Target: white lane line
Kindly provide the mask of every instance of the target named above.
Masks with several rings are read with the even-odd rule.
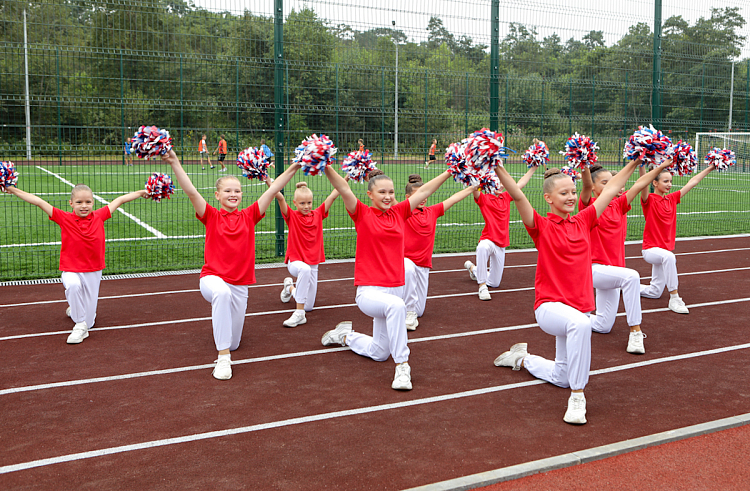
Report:
[[[132,220],[136,223],[150,232],[158,238],[165,238],[166,235],[142,221],[138,218],[119,207],[117,211],[121,213]],[[39,169],[55,177],[64,183],[72,187],[75,187],[75,185],[61,176],[40,166],[35,166]],[[105,205],[110,203],[96,194],[92,194],[94,198]]]
[[[0,474],[4,474],[46,466],[128,452],[211,439],[303,424],[372,413],[443,402],[496,393],[509,390],[544,384],[547,382],[539,380],[529,381],[458,392],[406,401],[317,414],[265,423],[144,442],[70,454],[9,465],[0,467]],[[594,376],[658,364],[678,361],[750,348],[750,343],[690,353],[611,367],[589,372]]]
[[[83,379],[36,385],[17,387],[0,390],[0,396],[16,393],[33,391],[46,389],[120,380],[206,369],[214,367],[214,363],[174,368],[87,379]],[[475,331],[461,332],[449,334],[408,339],[409,344],[467,337],[539,327],[537,323],[526,324],[486,329]],[[330,348],[244,359],[231,361],[234,365],[278,360],[350,350],[347,346],[339,348]],[[694,304],[688,305],[689,308],[696,308],[730,304],[750,301],[750,297],[744,298]],[[669,308],[644,309],[641,314],[668,312]],[[626,312],[620,312],[617,316],[625,316]],[[58,334],[69,334],[68,330]],[[114,328],[101,328],[105,329],[116,329]],[[211,318],[203,318],[207,320]]]

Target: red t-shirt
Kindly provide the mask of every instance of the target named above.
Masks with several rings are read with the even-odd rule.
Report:
[[[105,237],[104,222],[112,217],[108,205],[91,212],[86,218],[78,217],[74,212],[68,212],[53,207],[53,213],[50,219],[59,225],[61,230],[61,244],[59,267],[60,271],[82,273],[99,271],[105,269]]]
[[[676,226],[676,205],[680,203],[681,199],[681,191],[677,191],[664,196],[660,196],[654,193],[649,194],[646,202],[641,202],[645,220],[644,232],[642,249],[644,250],[656,247],[671,251],[675,248]]]
[[[296,261],[301,261],[309,265],[315,265],[325,261],[322,220],[328,216],[324,203],[306,215],[288,207],[288,215],[282,215],[289,228],[287,249],[285,259],[285,263]]]
[[[219,153],[222,154],[226,154],[227,152],[227,142],[223,139],[221,139],[219,143]]]
[[[436,144],[433,143],[430,148],[429,151],[429,155],[435,155],[436,148]]]
[[[236,210],[230,213],[222,209],[217,209],[206,203],[206,210],[203,217],[196,216],[206,228],[206,235],[204,255],[205,263],[201,271],[201,277],[211,275],[218,276],[226,282],[235,285],[249,285],[256,282],[254,269],[255,263],[255,247],[254,226],[266,215],[260,213],[257,202],[240,211]]]
[[[545,218],[534,211],[534,228],[526,227],[538,251],[538,255],[535,279],[535,300],[534,309],[547,302],[561,302],[582,312],[591,312],[595,307],[591,266],[590,230],[597,224],[596,208],[591,206],[576,215],[564,219],[550,212]]]
[[[480,242],[486,239],[490,240],[499,247],[507,247],[509,244],[509,212],[510,204],[513,200],[511,196],[507,192],[503,192],[498,195],[481,193],[479,198],[475,200],[485,221],[485,225],[479,240]]]
[[[358,200],[355,212],[349,214],[354,222],[357,233],[357,238],[355,262],[355,285],[361,285],[391,287],[398,287],[405,285],[404,258],[404,234],[405,222],[411,215],[411,206],[408,200],[402,201],[384,212],[374,207],[368,207]]]
[[[617,198],[613,199],[598,219],[598,225],[591,230],[591,241],[592,263],[621,267],[625,267],[625,260],[624,243],[627,237],[627,212],[632,208],[627,201],[627,196],[624,194]],[[579,211],[583,210],[594,203],[596,198],[592,197],[587,206],[579,199]]]
[[[432,258],[435,236],[437,219],[444,214],[444,206],[442,202],[441,203],[420,209],[414,209],[410,218],[406,221],[405,234],[405,244],[404,253],[405,257],[413,261],[415,265],[426,268],[432,268]]]

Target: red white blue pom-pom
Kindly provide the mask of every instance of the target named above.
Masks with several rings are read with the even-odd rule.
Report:
[[[523,160],[527,163],[527,167],[529,168],[542,165],[546,166],[549,161],[549,151],[546,145],[541,142],[533,144],[529,147],[523,156]]]
[[[349,176],[350,180],[362,183],[366,175],[371,171],[377,169],[376,163],[371,160],[371,154],[369,150],[366,149],[362,152],[358,151],[349,153],[348,155],[342,164],[341,169]]]
[[[158,155],[164,155],[172,149],[172,140],[167,130],[161,129],[155,126],[141,126],[137,132],[133,135],[131,146],[131,151],[138,157],[147,160]]]
[[[487,194],[495,194],[503,187],[499,180],[499,179],[493,169],[485,173],[482,174],[477,177],[479,187],[481,191]]]
[[[15,168],[14,163],[10,161],[4,162],[0,162],[0,188],[4,188],[10,186],[16,186],[18,181],[18,173]]]
[[[689,175],[696,171],[697,167],[697,157],[691,146],[680,139],[677,144],[671,145],[666,152],[666,157],[670,158],[674,161],[668,168],[673,175],[677,174],[681,176]]]
[[[717,171],[724,171],[736,164],[736,160],[734,152],[728,149],[720,149],[715,147],[705,156],[705,163],[708,165],[714,165]]]
[[[572,178],[574,184],[577,179],[581,179],[582,177],[581,173],[574,167],[570,166],[565,166],[560,169],[561,173],[567,175]]]
[[[468,165],[477,173],[485,173],[497,166],[503,166],[503,159],[509,157],[505,150],[509,150],[504,146],[504,137],[502,133],[492,131],[487,128],[483,128],[475,132],[461,142],[463,147],[465,159]]]
[[[560,154],[564,155],[570,165],[580,169],[584,169],[595,164],[598,158],[596,152],[599,148],[596,142],[584,135],[576,133],[567,140],[565,147],[565,151],[560,151]]]
[[[155,172],[147,180],[145,187],[149,197],[154,201],[159,202],[164,198],[169,199],[171,195],[175,192],[175,187],[170,176],[167,174]]]
[[[623,157],[629,160],[634,160],[640,158],[643,166],[652,165],[660,165],[666,156],[667,151],[671,145],[671,140],[660,131],[649,125],[649,127],[642,126],[632,135],[624,146]]]
[[[249,179],[255,178],[264,181],[268,178],[268,168],[270,163],[267,156],[265,154],[261,149],[254,147],[249,147],[238,154],[237,161],[237,165],[242,171],[243,175]]]
[[[337,150],[330,139],[325,135],[318,136],[314,134],[304,140],[295,150],[296,155],[292,162],[300,164],[304,174],[313,176],[324,172],[326,167],[336,160],[334,156]]]
[[[467,165],[464,153],[464,149],[462,145],[454,142],[446,148],[445,159],[449,174],[453,177],[455,181],[469,187],[477,183],[475,182],[467,171]]]

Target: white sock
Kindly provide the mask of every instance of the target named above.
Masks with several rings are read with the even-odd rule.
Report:
[[[572,392],[571,395],[571,397],[576,398],[581,398],[581,399],[585,398],[584,393],[580,392]]]
[[[221,353],[218,357],[217,362],[222,360],[223,359],[227,359],[225,360],[231,361],[231,355],[229,354],[225,354],[221,355]]]
[[[676,293],[670,293],[670,298],[679,298],[679,295]]]

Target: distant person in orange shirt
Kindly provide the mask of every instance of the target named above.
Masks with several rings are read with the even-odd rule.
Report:
[[[227,170],[223,162],[227,154],[227,144],[224,134],[220,135],[220,140],[216,150],[214,150],[213,154],[219,153],[218,161],[222,167],[219,172],[223,172]]]
[[[428,169],[431,162],[436,160],[435,153],[437,144],[437,140],[433,138],[432,144],[429,150],[428,157],[428,161],[425,162],[425,169]]]
[[[207,148],[206,139],[206,134],[203,134],[200,142],[198,148],[202,169],[205,170],[205,167],[203,161],[204,157],[206,158],[212,170],[214,167],[211,163]]]
[[[363,139],[359,139],[358,141],[359,145],[359,152],[364,152],[365,148],[363,141]]]

